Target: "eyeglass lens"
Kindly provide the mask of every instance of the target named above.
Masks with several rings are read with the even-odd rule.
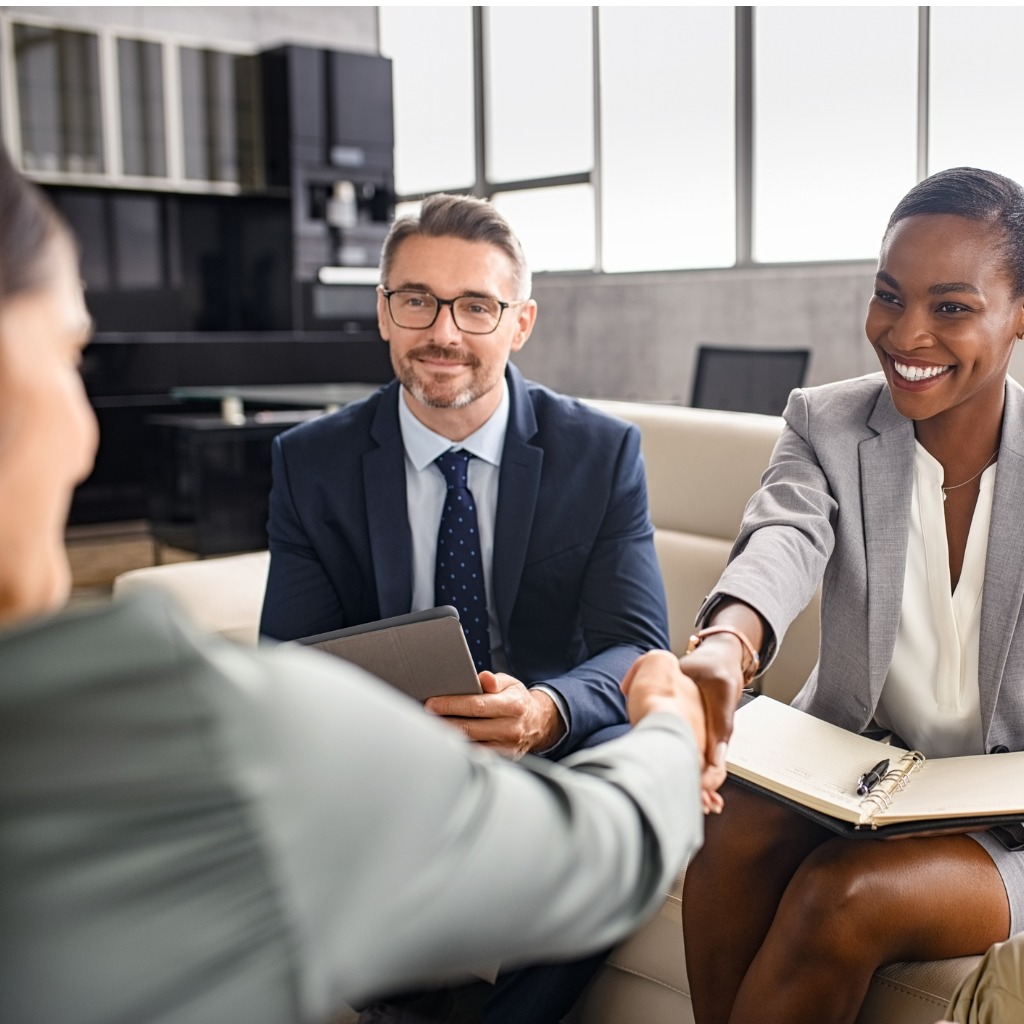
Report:
[[[389,305],[391,314],[398,326],[410,329],[423,329],[432,325],[438,314],[440,301],[430,293],[410,290],[397,290],[389,295]],[[496,328],[502,313],[502,303],[498,300],[484,297],[460,296],[451,302],[452,314],[457,328],[468,333],[490,333]]]

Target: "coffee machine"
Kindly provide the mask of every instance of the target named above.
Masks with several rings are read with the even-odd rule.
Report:
[[[288,188],[292,205],[292,256],[295,324],[302,330],[364,330],[375,322],[376,292],[381,246],[395,214],[392,62],[385,57],[286,45],[261,54],[267,185]]]

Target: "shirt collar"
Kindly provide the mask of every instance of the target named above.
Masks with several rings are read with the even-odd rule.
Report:
[[[433,431],[422,423],[408,407],[405,387],[400,388],[399,409],[399,422],[406,454],[417,471],[421,471],[436,460],[438,456],[451,449],[465,449],[475,456],[495,466],[500,466],[510,408],[510,401],[507,382],[503,377],[501,384],[502,392],[498,406],[485,423],[462,441],[455,442]]]

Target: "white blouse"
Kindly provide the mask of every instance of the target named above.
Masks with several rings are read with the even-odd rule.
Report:
[[[981,721],[978,670],[981,600],[996,471],[996,463],[985,470],[980,479],[980,491],[969,532],[961,574],[956,589],[952,594],[942,492],[943,468],[919,443],[916,451],[907,556],[900,621],[893,657],[874,718],[927,756],[940,757],[984,753]]]

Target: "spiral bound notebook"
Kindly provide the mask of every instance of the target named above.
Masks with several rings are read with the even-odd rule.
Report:
[[[432,696],[481,693],[479,679],[455,608],[447,605],[302,638],[297,643],[314,647],[360,666],[421,702]]]
[[[982,829],[994,825],[1015,823],[1024,819],[1024,752],[931,759],[916,751],[911,751],[844,730],[768,697],[759,696],[737,711],[726,766],[733,781],[763,792],[840,833],[849,835],[918,834],[965,827]],[[890,765],[866,796],[857,793],[861,777],[885,759]]]

